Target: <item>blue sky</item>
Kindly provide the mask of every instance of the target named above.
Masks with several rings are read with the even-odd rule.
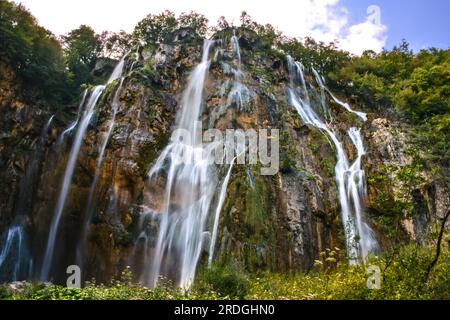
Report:
[[[381,11],[381,22],[388,27],[386,48],[390,49],[404,38],[410,43],[412,49],[416,51],[426,47],[437,47],[446,49],[450,47],[450,0],[343,0],[341,3],[349,9],[350,23],[355,23],[366,17],[366,8],[370,5],[376,5],[380,7]]]

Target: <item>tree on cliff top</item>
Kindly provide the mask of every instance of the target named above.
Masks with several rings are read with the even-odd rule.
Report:
[[[39,26],[35,18],[22,5],[18,5],[4,0],[0,0],[0,61],[14,68],[17,74],[27,85],[31,85],[39,89],[48,97],[58,101],[67,100],[69,92],[67,89],[67,79],[65,75],[65,67],[63,55],[60,44],[54,35],[47,30]]]

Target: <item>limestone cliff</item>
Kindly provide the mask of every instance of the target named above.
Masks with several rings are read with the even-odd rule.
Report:
[[[219,263],[237,265],[249,271],[266,270],[289,272],[312,269],[321,252],[329,248],[346,248],[334,173],[335,150],[324,135],[304,123],[286,99],[286,87],[289,83],[289,72],[286,60],[282,53],[264,46],[253,33],[240,30],[237,35],[241,51],[242,82],[248,90],[242,108],[236,102],[226,104],[235,76],[231,69],[236,63],[230,43],[231,31],[216,35],[216,44],[204,90],[203,128],[232,129],[280,129],[280,172],[273,176],[260,176],[260,166],[238,165],[233,170],[220,220],[215,260]],[[87,208],[89,194],[96,170],[100,148],[107,133],[112,115],[112,106],[119,84],[118,79],[107,86],[96,108],[95,116],[84,139],[62,220],[55,253],[53,280],[63,281],[67,265],[76,264],[79,245],[83,240],[83,224],[87,216],[91,216],[86,244],[83,274],[85,279],[109,280],[131,263],[137,271],[144,267],[130,257],[139,238],[138,230],[144,200],[150,198],[156,208],[161,201],[162,191],[157,189],[150,195],[145,193],[148,171],[170,139],[180,105],[181,95],[190,72],[201,59],[203,40],[183,29],[175,35],[172,43],[134,49],[125,60],[125,77],[118,93],[119,105],[91,205]],[[28,231],[30,256],[33,261],[30,278],[38,278],[54,209],[73,139],[70,134],[61,139],[61,134],[77,116],[77,106],[58,112],[46,131],[41,132],[54,110],[32,97],[25,101],[21,93],[24,89],[16,86],[13,73],[2,65],[0,83],[0,191],[0,228],[5,232],[13,223],[19,206],[25,218],[25,227]],[[366,207],[368,222],[377,235],[382,249],[387,249],[399,242],[425,241],[436,220],[450,204],[448,187],[434,180],[430,170],[415,161],[421,151],[411,152],[408,127],[392,117],[352,105],[353,109],[368,112],[368,121],[364,124],[330,100],[328,104],[333,115],[333,129],[343,136],[355,120],[361,124],[367,153],[363,160],[368,182],[368,196]],[[349,138],[343,138],[345,149],[355,157]],[[28,201],[24,208],[20,201]]]

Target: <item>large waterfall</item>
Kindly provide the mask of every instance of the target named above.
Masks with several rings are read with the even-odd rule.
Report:
[[[377,250],[378,245],[371,228],[367,225],[362,207],[366,197],[366,182],[361,160],[365,152],[360,130],[353,128],[349,129],[348,134],[357,150],[357,159],[350,165],[342,143],[329,124],[325,123],[319,115],[318,110],[326,116],[332,117],[326,103],[325,92],[329,93],[334,101],[348,111],[355,114],[364,121],[368,120],[364,113],[354,111],[347,104],[340,101],[326,88],[320,75],[313,69],[315,77],[321,91],[319,105],[313,105],[310,95],[310,88],[314,88],[306,79],[303,65],[288,57],[288,64],[291,80],[288,92],[290,103],[294,106],[304,123],[316,127],[330,138],[336,149],[337,163],[335,169],[336,180],[341,211],[341,216],[346,237],[347,250],[350,262],[354,263],[360,260],[364,261],[369,253]]]
[[[213,41],[205,40],[202,60],[192,72],[190,76],[182,99],[180,112],[178,118],[177,134],[173,134],[171,143],[164,150],[149,173],[149,184],[148,193],[159,189],[163,196],[158,201],[153,195],[149,195],[145,205],[145,211],[143,215],[158,223],[158,229],[156,237],[151,241],[152,234],[146,230],[149,220],[144,218],[141,227],[142,233],[138,240],[144,239],[145,245],[145,254],[144,270],[141,277],[142,282],[151,286],[155,286],[160,277],[167,277],[176,282],[179,287],[188,288],[194,280],[197,264],[211,234],[209,226],[210,222],[214,197],[218,184],[217,173],[211,161],[212,154],[210,147],[204,145],[199,141],[200,117],[202,111],[204,82],[210,65],[209,54]],[[221,198],[217,207],[219,211],[221,206],[229,177],[222,184]]]

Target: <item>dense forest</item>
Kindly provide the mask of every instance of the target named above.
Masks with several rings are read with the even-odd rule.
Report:
[[[58,36],[43,28],[26,8],[12,2],[0,0],[0,69],[13,70],[15,82],[20,83],[24,101],[40,101],[35,108],[44,105],[46,115],[61,114],[58,120],[64,126],[81,99],[85,90],[104,83],[120,58],[137,50],[153,51],[164,45],[179,45],[182,32],[193,34],[186,42],[196,43],[204,38],[219,38],[233,30],[245,35],[239,43],[242,48],[251,52],[249,60],[269,57],[283,61],[287,55],[302,63],[306,69],[316,69],[323,77],[329,89],[366,112],[391,119],[407,127],[409,138],[407,153],[413,160],[396,173],[406,193],[411,194],[426,180],[420,173],[427,172],[427,178],[445,186],[450,184],[450,50],[434,48],[413,52],[405,40],[393,49],[380,52],[366,51],[360,57],[341,50],[338,43],[323,43],[310,38],[299,39],[288,37],[271,25],[262,25],[254,21],[246,12],[242,13],[239,26],[232,25],[223,18],[212,25],[205,16],[194,12],[185,13],[178,16],[169,11],[158,14],[151,14],[137,24],[132,33],[106,31],[98,35],[91,27],[84,25],[62,36]],[[381,230],[392,239],[382,257],[372,257],[383,269],[384,285],[381,290],[369,290],[365,287],[367,275],[364,266],[349,266],[341,249],[331,246],[314,259],[311,273],[281,273],[265,270],[256,276],[249,272],[224,264],[209,269],[202,265],[198,271],[198,279],[189,294],[191,298],[308,299],[449,299],[450,289],[449,245],[450,241],[446,226],[449,213],[436,220],[428,240],[421,243],[405,240],[396,230],[405,216],[413,215],[417,208],[414,203],[394,196],[386,187],[392,183],[385,172],[391,169],[388,162],[377,167],[376,173],[368,176],[369,188],[377,189],[367,212]],[[125,269],[109,284],[88,283],[84,289],[71,289],[43,284],[24,284],[12,290],[7,285],[0,287],[0,298],[27,299],[173,299],[186,297],[187,293],[165,284],[151,291],[134,283],[130,269]],[[298,151],[292,150],[288,130],[281,138],[289,140],[281,148],[281,174],[289,175],[301,171],[291,155]],[[158,79],[157,70],[152,63],[143,63],[138,72],[147,79]],[[3,147],[0,164],[7,162],[7,147]],[[147,80],[162,90],[167,88],[153,80]],[[261,72],[255,62],[251,71],[256,74]],[[11,139],[1,143],[12,145],[18,141]],[[254,200],[269,207],[266,200]],[[238,188],[239,183],[231,183],[230,188]],[[261,187],[267,194],[271,193],[267,187]],[[13,220],[2,216],[1,221]]]

